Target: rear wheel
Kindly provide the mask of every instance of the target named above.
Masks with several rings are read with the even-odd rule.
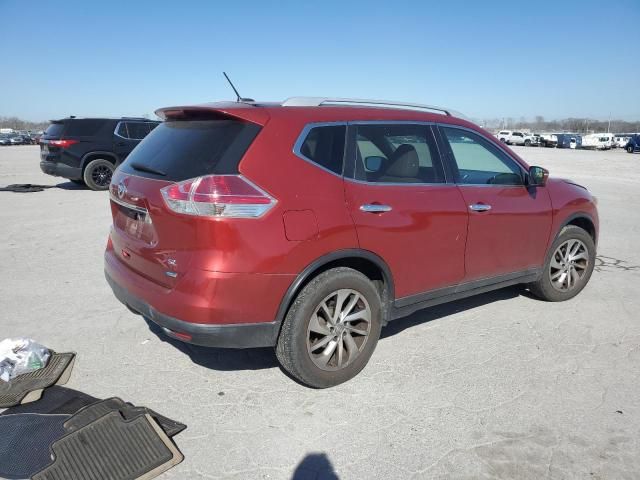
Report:
[[[527,147],[531,146],[531,141],[527,139],[527,140],[524,141],[524,146],[528,146]]]
[[[84,170],[83,177],[85,184],[92,190],[106,190],[109,186],[113,172],[115,169],[114,165],[109,160],[103,159],[95,159],[88,163]]]
[[[627,150],[628,153],[633,153],[634,151],[634,150],[633,146],[628,146],[626,150]]]
[[[546,301],[563,301],[574,297],[585,287],[590,278],[595,264],[596,252],[594,241],[590,235],[580,227],[570,225],[563,228],[551,247],[547,258],[541,278],[536,282],[530,284],[530,289],[533,294]]]
[[[324,271],[303,288],[289,310],[283,324],[276,349],[277,356],[283,368],[304,384],[317,388],[324,388],[334,386],[353,378],[364,368],[372,354],[379,338],[381,327],[381,301],[377,289],[369,279],[358,271],[344,267]]]

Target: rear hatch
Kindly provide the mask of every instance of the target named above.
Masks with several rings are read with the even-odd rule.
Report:
[[[211,242],[211,219],[177,212],[168,207],[165,199],[167,188],[190,184],[189,180],[212,175],[237,175],[239,162],[261,129],[259,125],[214,112],[205,115],[201,112],[165,121],[157,127],[137,146],[113,175],[110,191],[113,225],[111,237],[115,253],[125,265],[142,276],[166,288],[172,288],[188,268],[193,255]]]
[[[41,160],[55,161],[60,157],[60,153],[64,150],[68,150],[73,157],[78,158],[85,152],[87,142],[95,143],[97,138],[114,129],[116,120],[100,119],[84,119],[69,118],[65,119],[57,120],[52,121],[40,140]]]

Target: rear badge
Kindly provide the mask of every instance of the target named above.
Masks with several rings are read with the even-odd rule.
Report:
[[[121,181],[117,186],[117,194],[118,198],[122,199],[125,196],[126,192],[126,187],[124,183],[124,182]]]

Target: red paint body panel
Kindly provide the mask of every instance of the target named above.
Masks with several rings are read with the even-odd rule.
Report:
[[[466,281],[474,280],[542,266],[544,262],[552,219],[549,194],[545,186],[529,189],[523,186],[509,186],[505,187],[495,186],[477,186],[465,185],[459,187],[467,206],[474,204],[485,204],[491,206],[491,210],[483,212],[470,212],[465,263],[466,267]]]
[[[468,214],[461,195],[455,185],[376,185],[345,181],[347,203],[355,224],[361,248],[374,252],[386,261],[393,273],[395,281],[395,296],[399,298],[458,283],[464,276],[464,256]],[[380,204],[392,207],[392,211],[381,213],[368,213],[360,210],[360,206],[365,204]]]

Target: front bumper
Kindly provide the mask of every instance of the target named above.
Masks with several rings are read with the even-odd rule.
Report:
[[[40,167],[42,172],[49,175],[61,177],[69,179],[78,180],[82,179],[82,169],[78,167],[72,167],[68,165],[61,163],[46,161],[40,161]]]
[[[156,310],[143,300],[138,298],[116,283],[105,270],[105,276],[117,299],[134,311],[161,327],[165,334],[175,339],[192,344],[210,347],[233,348],[249,348],[275,346],[279,331],[279,324],[275,322],[247,323],[237,324],[200,324],[183,321],[161,313]]]

